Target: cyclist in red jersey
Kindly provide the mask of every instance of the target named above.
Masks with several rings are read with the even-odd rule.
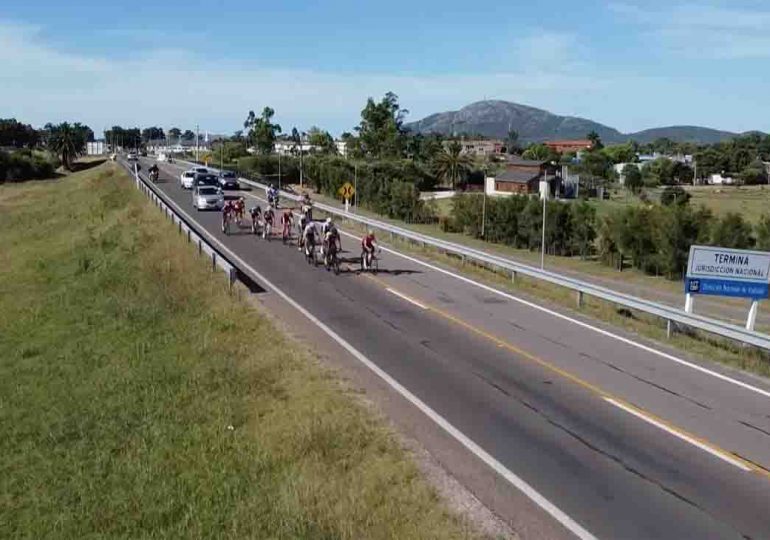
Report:
[[[362,267],[367,268],[371,265],[371,261],[377,246],[376,239],[373,231],[370,230],[361,240],[362,252]]]
[[[291,233],[291,228],[293,224],[293,215],[291,210],[287,209],[281,214],[282,236],[287,239]]]

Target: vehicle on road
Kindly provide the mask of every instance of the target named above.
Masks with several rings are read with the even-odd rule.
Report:
[[[127,160],[130,161],[137,161],[138,159],[137,154],[132,152],[127,154]]]
[[[199,166],[189,169],[195,173],[203,174],[207,174],[210,173],[209,169],[205,167]]]
[[[216,175],[211,173],[196,173],[194,177],[193,184],[195,187],[204,186],[211,186],[219,189],[219,184],[218,179]]]
[[[238,189],[239,185],[236,174],[232,171],[223,170],[219,172],[219,185],[224,189]]]
[[[224,194],[219,188],[212,186],[205,185],[201,186],[196,186],[193,192],[193,204],[197,210],[206,210],[213,209],[220,210],[224,205]]]
[[[156,160],[159,162],[166,162],[168,161],[168,157],[167,154],[161,152],[157,155]]]
[[[194,185],[195,172],[191,170],[188,170],[181,173],[180,178],[180,184],[182,188],[187,189],[192,189]]]

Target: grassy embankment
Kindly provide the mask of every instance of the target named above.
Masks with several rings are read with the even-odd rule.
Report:
[[[475,536],[468,524],[450,514],[384,425],[302,350],[281,336],[265,318],[227,293],[225,284],[185,246],[119,170],[109,163],[56,181],[0,186],[0,401],[0,537],[59,538],[106,537],[403,538],[453,538]]]

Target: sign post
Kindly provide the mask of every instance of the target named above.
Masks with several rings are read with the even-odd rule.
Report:
[[[700,294],[750,298],[752,302],[747,318],[746,329],[753,331],[760,300],[768,298],[768,284],[770,280],[770,253],[757,251],[741,250],[707,246],[693,246],[690,249],[685,286],[686,299],[685,312],[692,313],[694,294]]]
[[[345,205],[345,212],[347,213],[349,210],[350,201],[355,193],[355,188],[347,181],[344,185],[339,188],[338,193],[344,199]]]

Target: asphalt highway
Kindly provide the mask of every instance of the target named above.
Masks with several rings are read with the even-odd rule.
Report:
[[[660,351],[592,321],[575,318],[482,285],[442,267],[390,249],[383,250],[378,275],[357,273],[358,239],[343,234],[343,271],[338,275],[308,265],[295,247],[261,240],[244,227],[227,237],[220,231],[221,213],[195,211],[190,192],[179,187],[180,166],[162,164],[159,190],[187,214],[197,228],[208,231],[240,259],[292,297],[308,311],[504,467],[525,482],[579,526],[578,530],[563,524],[567,532],[579,534],[580,530],[599,538],[770,538],[770,385],[767,381],[714,365]],[[248,207],[261,202],[265,194],[254,190],[227,193],[246,197]],[[150,161],[141,162],[145,172]]]

